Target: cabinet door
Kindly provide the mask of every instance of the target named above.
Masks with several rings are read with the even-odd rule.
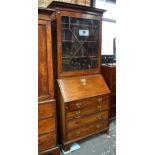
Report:
[[[61,17],[62,37],[62,71],[64,72],[73,71],[88,70],[97,69],[98,67],[98,51],[99,31],[99,20],[81,18],[73,17],[63,16]]]
[[[62,77],[73,76],[90,74],[99,73],[100,69],[100,65],[101,45],[101,30],[102,32],[101,25],[101,17],[96,15],[82,13],[74,12],[71,13],[66,11],[61,11],[57,16],[57,28],[58,36],[57,34],[58,48],[58,74],[59,78]]]
[[[53,77],[52,60],[52,50],[51,45],[52,47],[51,34],[51,26],[50,21],[39,20],[38,23],[38,94],[39,100],[41,100],[53,98]]]

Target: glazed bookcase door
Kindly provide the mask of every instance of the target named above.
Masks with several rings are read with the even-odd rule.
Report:
[[[72,15],[68,16],[68,15],[64,13],[59,16],[60,24],[60,29],[59,34],[60,32],[59,39],[59,45],[61,45],[61,47],[59,50],[60,67],[60,71],[61,75],[66,76],[86,74],[98,73],[100,68],[100,51],[101,53],[100,47],[101,39],[100,35],[101,29],[101,23],[97,16],[91,15],[88,16],[84,14],[74,13],[73,17]]]
[[[72,17],[63,16],[61,17],[61,21],[62,47],[62,71],[65,72],[73,71],[88,70],[96,69],[98,66],[98,45],[99,31],[98,33],[99,27],[99,21],[91,19],[87,19]]]

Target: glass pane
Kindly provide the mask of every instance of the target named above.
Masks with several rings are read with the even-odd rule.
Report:
[[[90,19],[84,19],[80,18],[68,17],[63,16],[62,19],[62,72],[73,71],[88,70],[97,68],[98,66],[98,47],[99,27],[99,21]]]

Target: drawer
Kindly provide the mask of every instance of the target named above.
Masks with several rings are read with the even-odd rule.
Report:
[[[39,119],[42,118],[53,116],[55,115],[55,101],[51,101],[53,102],[48,103],[50,102],[46,103],[42,103],[38,105],[38,117]]]
[[[109,102],[109,94],[104,95],[85,99],[71,102],[65,104],[65,109],[68,111],[73,111],[88,107],[93,104],[107,104],[105,103]]]
[[[38,149],[39,153],[41,151],[45,151],[43,150],[49,149],[55,146],[56,146],[56,133],[55,132],[51,132],[43,135],[40,135],[38,138]]]
[[[66,115],[67,119],[76,118],[80,118],[86,115],[89,115],[94,113],[103,111],[104,110],[108,110],[109,108],[109,102],[107,102],[103,104],[92,104],[92,105],[87,107],[87,108],[77,110],[77,111],[66,112]]]
[[[84,136],[86,136],[98,131],[101,131],[107,128],[108,128],[108,120],[103,120],[105,121],[101,121],[97,123],[85,126],[86,127],[82,127],[78,129],[71,131],[67,133],[67,140],[70,140]]]
[[[103,112],[95,113],[95,114],[80,118],[70,119],[72,120],[67,121],[67,130],[71,130],[80,127],[78,126],[83,126],[85,125],[94,123],[98,121],[104,120],[108,120],[108,111],[101,111]]]
[[[39,135],[50,131],[55,130],[55,117],[51,117],[53,118],[43,119],[38,121],[38,133]]]

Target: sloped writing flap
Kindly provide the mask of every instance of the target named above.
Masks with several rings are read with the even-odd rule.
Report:
[[[64,101],[64,102],[68,102],[72,101],[86,98],[100,95],[105,94],[109,94],[110,92],[110,91],[104,79],[101,74],[97,74],[95,75],[84,76],[74,77],[66,78],[62,79],[58,79],[58,81],[59,87],[63,97]]]

